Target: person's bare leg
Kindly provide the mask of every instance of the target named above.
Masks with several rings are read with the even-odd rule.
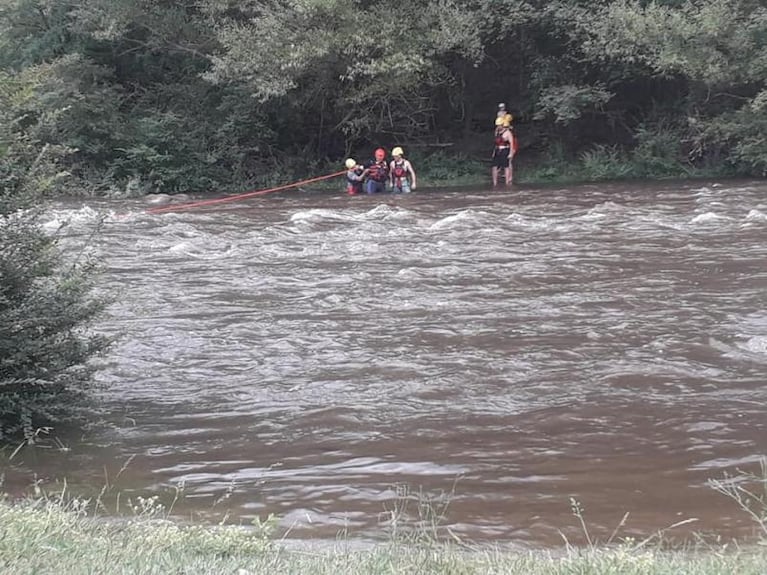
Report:
[[[507,187],[512,185],[512,168],[509,166],[504,169],[505,181]]]
[[[498,174],[499,170],[497,167],[493,166],[491,169],[492,182],[493,188],[497,187],[498,183]]]

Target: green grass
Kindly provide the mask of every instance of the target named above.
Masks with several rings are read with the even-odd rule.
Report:
[[[580,505],[571,499],[572,512],[579,521],[587,545],[575,548],[566,541],[561,548],[549,550],[516,550],[498,545],[468,545],[442,526],[452,493],[434,497],[402,487],[393,507],[388,510],[388,540],[369,544],[342,537],[335,541],[288,543],[276,537],[274,517],[246,526],[188,524],[169,520],[180,491],[167,508],[159,502],[159,496],[124,498],[117,507],[124,515],[116,519],[106,507],[104,496],[114,489],[110,481],[94,499],[71,498],[67,485],[58,494],[47,494],[36,482],[33,496],[13,502],[0,497],[0,573],[19,574],[225,574],[242,575],[259,574],[366,575],[371,574],[538,575],[670,575],[767,574],[767,460],[762,460],[760,471],[743,471],[710,482],[711,487],[732,501],[753,520],[762,538],[743,546],[736,543],[707,543],[704,537],[695,537],[691,543],[670,545],[665,532],[692,520],[682,521],[641,540],[616,537],[622,522],[607,541],[592,539]]]
[[[152,500],[141,500],[135,504],[136,516],[130,519],[108,520],[86,514],[87,504],[75,500],[68,503],[44,498],[13,504],[0,502],[0,573],[27,574],[190,574],[324,574],[345,575],[388,574],[518,574],[522,575],[553,574],[661,574],[666,575],[767,574],[767,547],[703,546],[682,551],[665,551],[629,540],[614,546],[590,546],[584,549],[566,548],[553,551],[514,551],[488,546],[470,546],[436,541],[428,537],[396,539],[365,548],[351,541],[340,540],[326,545],[289,546],[271,537],[270,522],[253,527],[184,525],[159,518]]]
[[[576,158],[567,158],[560,149],[554,148],[542,156],[530,159],[520,158],[515,171],[515,182],[531,184],[592,182],[609,181],[647,181],[673,179],[686,179],[724,177],[732,177],[737,175],[722,166],[716,169],[695,166],[677,161],[677,159],[655,155],[643,149],[627,152],[614,147],[602,146],[595,146],[583,152]]]

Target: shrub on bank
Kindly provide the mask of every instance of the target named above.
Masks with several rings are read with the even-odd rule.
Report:
[[[86,392],[92,383],[92,371],[86,362],[108,344],[104,339],[88,333],[87,326],[103,308],[103,302],[91,295],[93,264],[80,258],[71,263],[58,249],[56,240],[41,229],[34,207],[45,196],[61,194],[70,183],[71,175],[63,166],[76,150],[48,137],[59,120],[72,129],[89,114],[72,115],[71,108],[52,98],[42,97],[43,86],[51,79],[49,66],[43,65],[14,75],[0,70],[0,442],[16,436],[31,439],[38,427],[79,419]],[[67,91],[67,82],[54,82],[49,89]]]
[[[1,200],[0,211],[0,442],[19,435],[30,440],[38,427],[81,419],[86,393],[92,384],[92,370],[87,361],[107,346],[105,338],[87,333],[87,326],[103,308],[104,302],[91,295],[93,267],[90,263],[68,262],[58,250],[55,239],[45,234],[33,212],[9,209],[9,201]]]

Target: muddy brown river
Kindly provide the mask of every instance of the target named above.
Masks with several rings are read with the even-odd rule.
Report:
[[[736,505],[707,486],[707,480],[757,468],[767,444],[767,182],[672,182],[657,184],[604,184],[495,192],[477,189],[419,191],[408,196],[348,197],[340,194],[299,191],[177,213],[149,215],[140,201],[65,202],[48,209],[45,226],[73,253],[84,245],[105,264],[100,289],[116,301],[96,329],[118,338],[98,375],[105,425],[40,449],[21,451],[6,468],[6,490],[20,490],[36,479],[54,488],[66,479],[70,492],[93,494],[106,485],[123,499],[154,495],[168,505],[180,490],[172,515],[199,521],[245,523],[273,512],[279,519],[280,532],[291,538],[382,538],[392,529],[391,517],[409,502],[398,522],[410,526],[419,519],[418,501],[440,514],[439,524],[459,539],[545,547],[583,539],[570,500],[579,502],[592,537],[606,539],[627,515],[617,536],[644,537],[684,520],[695,520],[669,530],[667,537],[688,537],[692,532],[747,538],[754,526]]]

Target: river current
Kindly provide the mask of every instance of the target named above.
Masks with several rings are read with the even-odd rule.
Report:
[[[767,447],[767,185],[763,182],[673,182],[656,184],[608,184],[495,191],[468,189],[418,191],[407,196],[349,197],[328,192],[291,192],[207,208],[152,215],[140,201],[61,202],[47,210],[45,227],[73,254],[84,247],[104,264],[98,289],[115,300],[95,329],[117,338],[111,352],[99,361],[100,399],[107,423],[81,436],[60,439],[63,449],[22,450],[6,474],[6,489],[41,481],[88,494],[108,485],[124,497],[157,495],[167,505],[180,492],[172,514],[194,520],[245,523],[273,512],[287,537],[334,538],[340,531],[358,538],[379,538],[397,522],[433,521],[462,540],[548,546],[579,539],[582,529],[572,507],[576,500],[593,537],[644,537],[682,521],[667,534],[684,538],[694,531],[738,538],[753,532],[748,518],[732,502],[706,485],[708,480],[756,468]]]

